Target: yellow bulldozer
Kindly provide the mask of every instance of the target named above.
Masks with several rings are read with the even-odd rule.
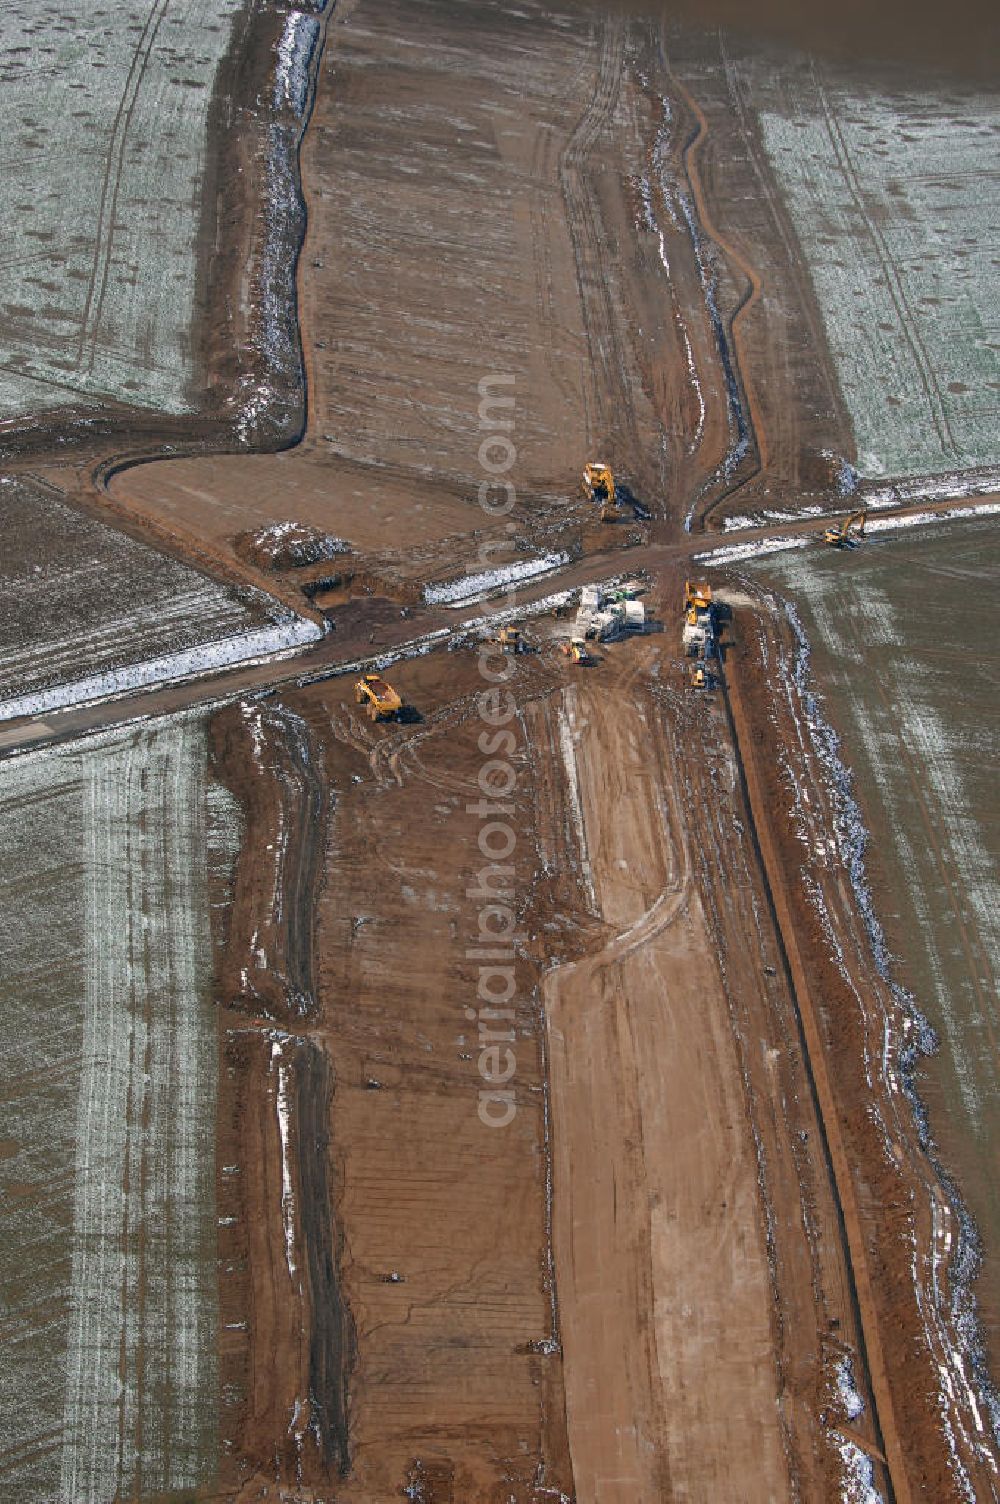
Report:
[[[366,674],[355,683],[355,700],[358,705],[366,704],[369,718],[373,721],[397,717],[403,708],[401,698],[397,691],[378,674]]]
[[[689,677],[692,687],[697,688],[707,688],[709,684],[709,678],[708,673],[703,662],[693,662],[689,667]]]
[[[711,586],[705,582],[685,580],[685,613],[690,616],[691,611],[712,611],[712,593]]]
[[[866,511],[862,510],[849,516],[842,524],[829,526],[823,531],[823,540],[828,546],[840,548],[852,546],[853,542],[851,534],[852,528],[856,528],[858,540],[865,536]]]
[[[583,487],[588,499],[600,506],[600,517],[602,522],[616,522],[624,515],[616,502],[616,486],[611,468],[599,460],[586,464],[583,474]]]
[[[523,650],[522,636],[520,628],[512,625],[503,625],[498,631],[496,641],[504,651],[516,654]]]

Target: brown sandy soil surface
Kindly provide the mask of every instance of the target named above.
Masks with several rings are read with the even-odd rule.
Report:
[[[845,1420],[829,1397],[833,1370],[847,1356],[860,1371],[855,1298],[780,947],[762,899],[725,723],[718,708],[663,683],[681,675],[662,648],[643,647],[612,689],[591,679],[545,711],[550,738],[574,764],[590,899],[609,928],[597,946],[546,977],[555,1145],[555,1253],[565,1357],[569,1432],[579,1500],[685,1497],[723,1499],[821,1497],[834,1484],[826,1423]],[[860,1443],[878,1454],[878,1431],[864,1421]]]
[[[591,687],[568,689],[558,709],[559,736],[575,766],[594,905],[614,934],[594,955],[556,970],[547,983],[546,1021],[549,1032],[555,1128],[555,1247],[566,1370],[569,1430],[579,1500],[625,1501],[667,1495],[673,1478],[719,1499],[740,1497],[744,1484],[732,1463],[753,1452],[755,1480],[746,1497],[774,1501],[790,1497],[773,1349],[767,1262],[752,1136],[747,1131],[736,1052],[705,916],[696,890],[671,766],[666,789],[653,773],[647,748],[660,737],[634,699]]]
[[[228,1483],[243,1499],[267,1498],[268,1479],[306,1499],[310,1487],[365,1504],[396,1499],[410,1483],[428,1500],[544,1500],[569,1490],[558,1348],[553,1339],[553,1297],[548,1276],[543,1044],[531,963],[521,958],[516,1012],[517,1116],[502,1132],[479,1120],[476,1025],[465,1014],[476,1002],[477,966],[465,953],[478,940],[477,905],[465,898],[483,863],[476,842],[480,821],[465,810],[476,791],[478,721],[473,696],[481,684],[472,656],[414,665],[396,677],[409,700],[434,708],[411,726],[371,726],[344,680],[298,694],[294,711],[265,706],[219,716],[217,736],[227,780],[244,801],[248,820],[221,974],[247,1018],[228,1030],[227,1056],[237,1051],[245,1122],[236,1124],[233,1154],[241,1184],[244,1270],[229,1299],[230,1321],[243,1333],[230,1370],[236,1393]],[[296,807],[321,765],[332,792],[325,855],[299,896],[303,953],[315,957],[314,989],[287,985],[294,945],[283,923],[322,821]],[[289,1136],[300,1149],[290,1197],[282,1191],[272,1051],[286,1068]],[[524,801],[515,887],[526,907],[533,879],[529,801]],[[326,1227],[326,1250],[300,1291],[301,1241]],[[346,1308],[324,1335],[315,1281],[342,1292]],[[304,1062],[329,1092],[328,1108],[307,1126],[301,1114],[318,1095],[303,1079]],[[276,733],[282,718],[304,754],[294,775]],[[315,1182],[324,1166],[329,1192],[306,1184],[305,1162]],[[259,1104],[272,1119],[262,1147]],[[262,916],[281,910],[282,922],[263,929]],[[315,1377],[319,1347],[327,1399]],[[254,725],[264,740],[246,756]]]
[[[216,717],[219,767],[248,814],[223,965],[227,1061],[238,1100],[220,1183],[236,1207],[225,1309],[232,1423],[226,1432],[228,1488],[258,1500],[269,1477],[304,1500],[335,1484],[337,1500],[389,1501],[407,1484],[440,1501],[599,1499],[828,1497],[838,1475],[833,1432],[852,1437],[880,1465],[882,1440],[867,1384],[868,1360],[837,1199],[778,935],[769,916],[722,710],[687,691],[668,640],[653,637],[613,646],[589,676],[570,670],[552,642],[515,663],[512,765],[517,769],[511,892],[518,925],[514,1022],[493,1024],[515,1056],[516,1117],[506,1128],[486,1127],[477,1116],[476,942],[481,922],[478,792],[481,676],[472,652],[398,664],[392,678],[423,719],[374,727],[354,705],[349,682],[337,681]],[[836,1394],[836,1365],[848,1358],[867,1409],[850,1422]],[[301,1113],[331,1092],[326,1132],[304,1131]],[[315,853],[323,818],[319,789],[330,783],[326,858]],[[282,1092],[288,1112],[285,1182],[277,1107]],[[298,884],[300,941],[284,926]],[[310,1262],[300,1245],[322,1236],[325,1255]],[[323,1169],[328,1196],[307,1192]],[[334,1319],[316,1326],[334,1291]]]
[[[433,579],[468,571],[481,541],[589,550],[609,542],[580,497],[581,462],[597,453],[609,461],[670,537],[693,505],[697,518],[763,467],[777,491],[830,498],[831,469],[818,450],[848,445],[808,285],[753,139],[744,100],[719,91],[720,59],[708,43],[666,47],[657,21],[528,7],[368,4],[362,1],[333,12],[301,168],[310,221],[299,266],[299,297],[308,388],[307,421],[301,443],[283,455],[180,459],[119,470],[108,487],[114,505],[173,538],[229,559],[235,535],[271,520],[301,520],[343,537],[390,580]],[[481,377],[512,376],[513,413],[491,408],[487,430],[512,417],[517,502],[507,529],[478,507]],[[727,391],[727,368],[752,427],[746,458],[732,469],[740,422]],[[705,292],[709,264],[724,328],[713,328]],[[747,173],[760,191],[746,194]]]

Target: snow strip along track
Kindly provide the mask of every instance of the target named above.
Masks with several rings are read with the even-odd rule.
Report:
[[[214,1469],[217,1382],[214,1153],[217,1058],[206,884],[208,825],[204,718],[190,715],[60,750],[25,755],[6,769],[0,816],[9,863],[0,913],[11,985],[3,991],[10,1037],[0,1053],[0,1106],[13,1112],[0,1134],[17,1148],[6,1170],[37,1190],[45,1215],[14,1219],[4,1228],[3,1274],[11,1329],[0,1428],[8,1490],[24,1504],[94,1504],[197,1487]],[[37,923],[13,926],[21,910],[37,912]],[[24,1118],[18,1093],[38,1101]],[[66,954],[57,938],[65,927],[73,942]]]
[[[174,653],[164,655],[0,702],[0,720],[45,713],[86,703],[92,703],[143,689],[181,681],[237,665],[244,666],[294,651],[321,636],[321,631],[313,622],[290,616],[286,622],[202,644]]]
[[[257,590],[234,590],[69,505],[51,487],[5,476],[0,493],[0,550],[10,571],[0,611],[0,720],[48,712],[185,679],[294,650],[322,636],[322,627]]]

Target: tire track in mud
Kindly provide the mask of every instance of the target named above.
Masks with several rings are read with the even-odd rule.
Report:
[[[909,347],[943,451],[948,457],[957,461],[958,451],[931,363],[909,306],[903,281],[876,221],[866,207],[863,190],[855,168],[838,118],[816,64],[813,60],[810,67],[832,149],[856,210],[868,231],[905,339]]]
[[[1000,1042],[993,1024],[992,996],[983,979],[991,974],[992,965],[975,926],[967,921],[954,869],[954,863],[947,852],[946,841],[936,827],[925,795],[926,781],[923,777],[907,742],[899,736],[898,743],[900,765],[904,769],[915,806],[918,810],[941,885],[947,895],[947,905],[965,957],[968,980],[979,1001],[983,1026],[1000,1074]],[[887,724],[892,724],[894,708],[881,677],[873,676],[875,691],[882,705]]]
[[[93,370],[102,309],[110,268],[118,197],[127,139],[142,83],[159,29],[165,17],[170,0],[154,0],[146,20],[127,75],[124,89],[114,120],[105,166],[98,212],[93,263],[82,318],[76,358],[77,369],[83,364],[85,347],[90,344],[89,373]]]
[[[598,75],[594,92],[559,159],[558,176],[567,211],[566,220],[573,248],[584,327],[590,358],[592,387],[584,393],[591,443],[603,445],[623,430],[634,454],[640,447],[627,361],[618,336],[618,322],[610,293],[612,261],[607,252],[599,205],[586,177],[587,159],[602,132],[611,126],[620,93],[624,66],[626,25],[622,16],[603,16],[598,22]]]

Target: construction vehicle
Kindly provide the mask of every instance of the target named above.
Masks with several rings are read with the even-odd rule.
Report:
[[[583,474],[583,484],[585,493],[591,501],[600,506],[600,518],[602,522],[615,522],[621,519],[623,514],[617,503],[615,481],[610,467],[599,461],[586,464]]]
[[[521,631],[517,626],[505,625],[500,627],[496,640],[504,651],[516,654],[523,650]]]
[[[712,612],[712,591],[709,583],[685,580],[685,609],[688,613],[692,610]]]
[[[585,666],[591,663],[592,659],[587,647],[586,641],[580,637],[573,637],[562,644],[562,652],[570,658],[572,662],[578,665]]]
[[[586,464],[583,474],[583,482],[584,490],[589,499],[595,502],[606,501],[615,502],[616,488],[613,474],[609,466],[600,461],[596,461]]]
[[[823,540],[828,546],[840,548],[853,546],[854,540],[851,536],[851,529],[857,527],[857,538],[861,540],[865,535],[866,511],[861,510],[848,517],[842,524],[827,527],[823,533]]]
[[[358,705],[366,703],[369,717],[372,721],[397,717],[402,710],[402,701],[397,691],[379,675],[369,673],[355,683],[355,700]]]
[[[705,582],[686,580],[684,600],[684,624],[682,632],[682,641],[686,654],[710,659],[715,654],[715,617],[711,587]]]
[[[698,661],[689,665],[689,677],[692,687],[697,688],[705,688],[709,687],[709,675],[704,662]]]
[[[610,591],[610,599],[615,602],[626,602],[634,600],[642,593],[643,587],[639,582],[631,581]]]

